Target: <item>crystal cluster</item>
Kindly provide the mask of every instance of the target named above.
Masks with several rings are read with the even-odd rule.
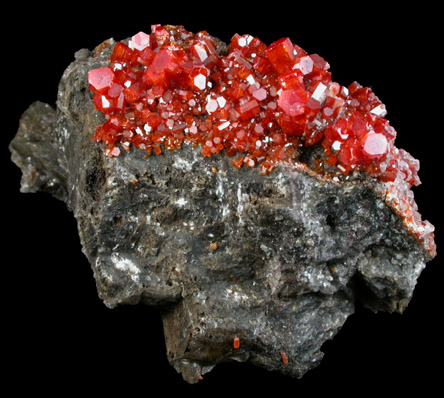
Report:
[[[336,181],[352,172],[360,173],[382,183],[381,194],[397,214],[401,216],[408,231],[422,242],[430,253],[435,253],[433,226],[421,220],[410,187],[421,184],[418,176],[419,162],[406,151],[395,146],[396,131],[385,117],[386,107],[371,90],[355,82],[346,87],[332,81],[328,63],[318,54],[309,54],[286,37],[267,45],[255,36],[235,34],[227,47],[205,31],[194,34],[179,26],[152,25],[150,34],[139,32],[130,39],[115,43],[108,65],[88,71],[88,84],[93,93],[94,107],[105,115],[106,122],[97,126],[94,139],[105,144],[105,154],[110,157],[120,156],[122,150],[129,151],[132,146],[159,155],[164,150],[180,149],[185,142],[200,148],[203,156],[211,156],[222,152],[232,158],[231,164],[239,169],[245,165],[251,168],[258,167],[261,175],[270,174],[278,165],[301,164],[301,154],[311,149],[317,150],[317,154],[309,166],[319,175],[324,175]]]
[[[362,171],[382,181],[394,181],[397,176],[412,186],[418,184],[418,162],[406,152],[394,147],[396,132],[385,118],[386,109],[370,88],[365,88],[355,82],[346,87],[332,81],[328,63],[317,54],[308,54],[288,38],[283,38],[267,46],[255,36],[234,34],[227,51],[218,52],[216,40],[205,32],[192,34],[180,26],[168,26],[152,25],[150,35],[140,31],[127,42],[117,42],[111,55],[109,66],[91,70],[88,77],[96,108],[105,114],[107,121],[96,128],[95,139],[106,144],[106,154],[111,157],[120,155],[121,148],[128,151],[132,145],[150,153],[161,154],[162,148],[179,149],[185,141],[200,146],[202,154],[208,156],[222,152],[231,157],[234,167],[259,167],[262,175],[269,174],[279,163],[296,161],[305,148],[321,144],[325,155],[317,164],[318,170],[346,174],[353,170]]]

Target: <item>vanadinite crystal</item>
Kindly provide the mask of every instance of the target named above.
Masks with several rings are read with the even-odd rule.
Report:
[[[325,342],[333,338],[356,308],[356,303],[373,311],[403,312],[409,303],[417,281],[427,262],[435,258],[434,227],[419,214],[412,190],[418,180],[419,162],[394,144],[396,133],[385,117],[385,107],[372,91],[355,82],[346,87],[331,80],[329,65],[320,55],[307,53],[286,36],[268,45],[250,35],[235,34],[228,45],[204,32],[193,34],[181,27],[153,25],[150,32],[140,32],[123,41],[106,40],[93,50],[80,49],[60,80],[56,108],[37,100],[22,115],[16,137],[10,142],[11,159],[22,169],[21,192],[46,192],[65,202],[76,219],[82,250],[91,265],[100,299],[109,307],[142,303],[160,309],[168,360],[187,382],[196,383],[217,365],[231,361],[248,362],[266,369],[299,378],[321,362]],[[133,351],[136,359],[150,355],[150,343],[142,342]],[[118,365],[121,339],[114,344],[111,332],[109,353]],[[152,379],[158,376],[149,369],[143,372]]]
[[[217,51],[218,42],[205,31],[194,34],[187,31],[181,26],[152,25],[150,33],[139,32],[129,40],[115,43],[108,66],[89,71],[88,79],[96,108],[105,115],[106,122],[97,126],[94,139],[105,144],[105,154],[110,157],[119,156],[122,150],[129,151],[132,146],[152,154],[161,154],[163,150],[180,149],[185,142],[200,147],[203,156],[211,156],[223,152],[232,159],[231,164],[239,169],[245,165],[252,168],[257,167],[262,175],[270,174],[277,166],[298,162],[304,151],[321,148],[319,158],[312,167],[316,172],[338,181],[345,176],[362,173],[381,182],[397,182],[387,186],[385,194],[397,212],[402,215],[408,228],[418,239],[430,235],[430,226],[419,219],[413,199],[407,193],[410,187],[420,183],[418,176],[419,162],[404,150],[399,150],[394,144],[396,132],[385,117],[386,107],[371,90],[355,82],[346,87],[332,81],[328,63],[318,54],[308,54],[288,38],[283,38],[267,45],[255,36],[234,34],[227,51]]]

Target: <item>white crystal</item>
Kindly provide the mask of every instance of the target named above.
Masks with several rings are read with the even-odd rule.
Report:
[[[129,47],[132,49],[136,49],[140,51],[144,50],[145,48],[150,46],[150,36],[144,32],[140,32],[135,35],[132,38],[129,43]]]
[[[216,101],[217,101],[220,108],[223,108],[226,104],[227,101],[226,100],[224,97],[221,96],[216,99]]]
[[[210,113],[216,111],[218,107],[218,102],[216,100],[209,98],[207,100],[207,104],[205,108],[208,113]]]
[[[108,108],[110,107],[110,103],[105,96],[102,95],[101,97],[102,105],[103,108]]]
[[[206,50],[202,44],[198,43],[194,46],[194,48],[201,62],[204,62],[208,57]]]
[[[247,41],[245,37],[242,37],[238,39],[238,45],[241,47],[243,47],[247,45]]]
[[[231,122],[227,121],[218,126],[218,129],[221,130],[222,130],[226,128],[231,124],[229,123]]]
[[[336,141],[332,144],[331,148],[336,151],[339,151],[341,148],[342,143],[340,141]]]
[[[376,115],[376,116],[380,116],[382,117],[386,115],[387,113],[386,109],[384,104],[380,104],[380,105],[374,108],[369,112]]]
[[[206,85],[206,77],[205,75],[201,73],[194,77],[194,84],[198,89],[203,90],[205,89]]]
[[[250,74],[246,79],[249,84],[251,85],[255,84],[256,81],[255,81],[254,77]]]
[[[312,98],[318,101],[320,101],[320,100],[322,96],[325,92],[327,88],[323,83],[319,83],[316,88],[312,95]]]

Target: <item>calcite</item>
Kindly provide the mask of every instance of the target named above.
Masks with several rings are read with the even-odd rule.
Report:
[[[234,360],[248,362],[298,378],[321,361],[323,343],[334,336],[353,311],[356,299],[372,310],[404,312],[422,269],[436,254],[432,224],[420,217],[411,188],[419,184],[419,162],[407,152],[395,146],[396,132],[386,118],[386,108],[371,90],[354,82],[346,87],[332,80],[328,62],[316,54],[309,54],[286,37],[267,45],[254,36],[235,34],[228,46],[206,32],[191,33],[181,26],[153,25],[150,30],[117,42],[110,38],[92,51],[80,50],[60,81],[57,109],[36,101],[22,116],[18,133],[10,145],[13,160],[22,170],[22,192],[45,191],[66,202],[77,220],[83,250],[92,267],[99,295],[107,306],[142,303],[159,307],[164,325],[168,359],[189,383],[197,382],[218,363]]]

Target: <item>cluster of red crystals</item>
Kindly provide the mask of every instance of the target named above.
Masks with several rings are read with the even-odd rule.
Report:
[[[160,154],[163,149],[180,149],[185,141],[201,148],[202,156],[209,156],[223,152],[232,159],[232,164],[237,168],[258,166],[262,175],[268,174],[279,164],[297,161],[304,148],[317,145],[324,147],[325,159],[317,165],[346,174],[354,170],[361,171],[382,181],[394,181],[397,177],[411,185],[418,185],[418,162],[407,153],[394,147],[396,133],[385,118],[385,107],[369,88],[365,88],[354,82],[348,88],[332,81],[328,63],[317,54],[310,55],[285,37],[268,46],[252,35],[234,35],[228,47],[228,54],[217,53],[218,42],[206,32],[190,33],[181,26],[168,26],[152,25],[150,35],[140,31],[127,42],[116,42],[108,66],[89,71],[88,77],[96,108],[105,114],[106,122],[96,127],[95,140],[106,143],[106,154],[111,157],[120,155],[121,149],[128,151],[132,145],[150,153]]]

